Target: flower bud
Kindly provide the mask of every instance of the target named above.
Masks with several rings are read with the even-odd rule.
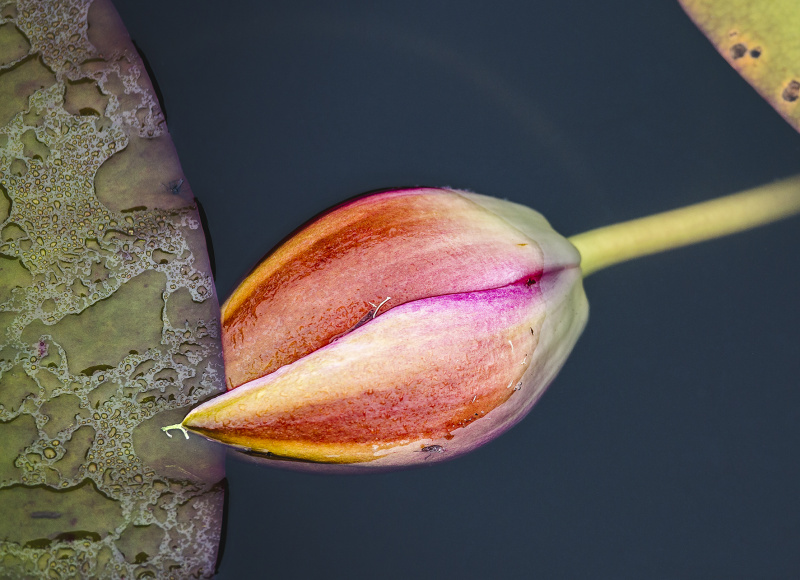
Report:
[[[397,467],[458,456],[500,435],[526,414],[557,373],[585,325],[588,312],[577,251],[536,212],[524,206],[481,195],[446,189],[410,189],[386,191],[349,201],[317,217],[268,255],[246,278],[222,307],[223,350],[229,391],[197,407],[184,419],[184,426],[207,437],[263,455],[322,463],[359,464],[368,467]]]

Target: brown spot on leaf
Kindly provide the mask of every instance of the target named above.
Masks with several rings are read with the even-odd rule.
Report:
[[[796,80],[791,80],[786,86],[782,92],[782,96],[783,100],[789,102],[793,102],[797,100],[800,96],[800,82]]]
[[[730,50],[732,60],[736,60],[743,57],[747,52],[747,46],[741,43],[736,43]]]

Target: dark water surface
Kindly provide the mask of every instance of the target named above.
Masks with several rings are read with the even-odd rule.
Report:
[[[116,0],[124,22],[151,65],[164,97],[170,129],[192,188],[204,206],[214,246],[218,289],[224,299],[256,260],[304,220],[342,199],[367,190],[399,185],[446,185],[508,198],[535,207],[566,235],[752,187],[800,171],[800,138],[720,57],[675,2],[422,2],[240,2]],[[537,577],[646,578],[790,577],[800,572],[800,388],[800,293],[799,220],[795,219],[746,234],[614,267],[586,280],[591,321],[565,368],[527,420],[499,439],[461,460],[405,472],[365,476],[319,476],[261,467],[231,457],[227,463],[230,488],[227,542],[218,578],[500,578]]]

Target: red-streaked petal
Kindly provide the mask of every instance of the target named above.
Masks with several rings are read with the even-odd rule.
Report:
[[[533,357],[545,317],[545,303],[539,286],[522,281],[502,288],[422,299],[399,306],[342,338],[269,375],[250,382],[194,409],[184,422],[187,427],[220,441],[278,455],[323,462],[344,463],[375,460],[394,448],[436,438],[451,438],[455,432],[479,421],[513,396]]]
[[[335,208],[301,230],[260,264],[222,307],[223,340],[228,386],[232,388],[270,373],[321,348],[374,315],[377,306],[383,303],[377,315],[405,303],[430,297],[502,287],[527,276],[539,279],[545,260],[536,241],[475,201],[479,196],[447,190],[417,189],[391,191],[364,197]]]

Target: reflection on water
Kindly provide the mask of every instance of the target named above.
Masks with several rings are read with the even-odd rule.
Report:
[[[199,216],[188,185],[165,191],[164,186],[182,173],[152,88],[112,6],[107,2],[64,0],[24,8],[5,4],[0,34],[18,35],[17,51],[4,51],[0,59],[10,72],[0,71],[0,92],[17,96],[3,101],[0,120],[0,252],[0,506],[0,566],[9,577],[82,578],[210,577],[217,559],[224,498],[223,456],[197,437],[189,441],[166,438],[160,427],[179,421],[189,407],[220,390],[222,369],[218,339],[218,308]]]

